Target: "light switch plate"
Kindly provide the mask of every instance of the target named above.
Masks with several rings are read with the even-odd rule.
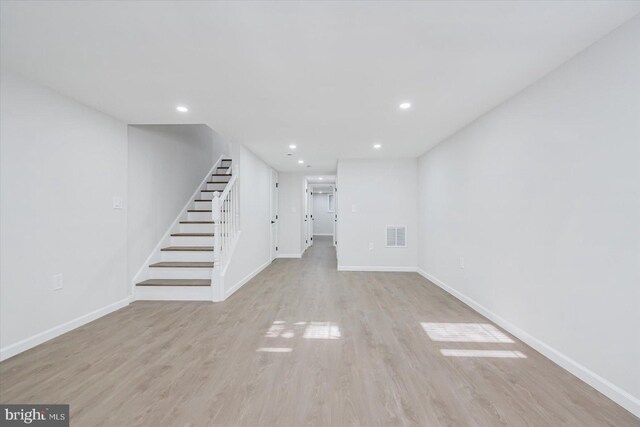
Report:
[[[54,274],[53,277],[53,290],[61,290],[63,287],[63,274],[59,273],[61,274]]]
[[[113,199],[113,209],[123,209],[123,201],[122,197],[114,196]]]

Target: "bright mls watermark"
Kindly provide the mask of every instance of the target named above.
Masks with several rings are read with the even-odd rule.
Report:
[[[0,404],[0,426],[23,426],[27,425],[31,426],[54,427],[69,427],[69,405],[60,404],[52,405],[26,405],[14,404],[8,405]]]

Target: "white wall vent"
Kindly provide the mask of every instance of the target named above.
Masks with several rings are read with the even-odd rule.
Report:
[[[406,226],[387,226],[386,231],[386,247],[406,247]]]

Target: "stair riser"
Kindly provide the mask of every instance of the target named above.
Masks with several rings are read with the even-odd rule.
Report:
[[[211,210],[212,208],[212,202],[208,201],[204,202],[194,202],[194,206],[193,209],[202,210]]]
[[[214,237],[212,236],[201,237],[185,236],[181,236],[177,237],[172,235],[171,240],[171,246],[213,246]]]
[[[192,262],[209,262],[213,261],[213,251],[161,251],[160,257],[161,261]]]
[[[180,224],[179,228],[181,233],[214,233],[214,224]]]
[[[222,192],[226,188],[226,184],[207,184],[207,190],[213,190]]]
[[[213,296],[211,286],[137,286],[135,292],[135,300],[175,300],[198,301],[211,301]]]
[[[211,221],[212,219],[212,212],[188,212],[188,220],[191,221]]]
[[[213,198],[213,193],[209,192],[201,192],[199,198],[199,199],[208,200],[212,200]]]
[[[222,181],[229,182],[232,176],[233,175],[229,175],[225,174],[223,175],[213,175],[207,180],[210,181]]]
[[[149,279],[211,279],[212,275],[212,269],[208,268],[149,268]]]

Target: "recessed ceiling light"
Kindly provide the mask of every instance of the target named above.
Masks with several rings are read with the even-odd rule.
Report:
[[[322,190],[321,192],[320,190],[319,194],[323,194]]]
[[[183,113],[185,113],[189,111],[189,110],[186,106],[182,105],[178,105],[176,108],[177,111]]]
[[[292,144],[288,146],[290,147],[288,148],[292,149],[296,149],[298,147],[294,144]]]
[[[320,177],[317,179],[322,180],[323,180],[323,177]]]
[[[399,105],[399,108],[403,110],[407,110],[407,109],[411,108],[411,103],[407,102],[404,102]]]
[[[379,149],[381,148],[381,144],[374,144],[373,147],[375,149]]]
[[[299,165],[300,164],[303,164],[304,162],[304,160],[298,160]]]

